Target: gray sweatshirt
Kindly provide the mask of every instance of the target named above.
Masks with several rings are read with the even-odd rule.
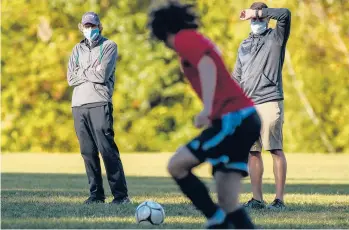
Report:
[[[265,17],[277,20],[277,24],[275,29],[269,29],[260,35],[255,35],[251,33],[248,38],[241,43],[238,51],[238,55],[233,74],[233,78],[237,81],[245,93],[253,100],[256,105],[270,101],[283,100],[282,73],[282,69],[284,61],[286,44],[290,34],[291,18],[291,14],[288,9],[280,8],[262,8],[262,17]]]
[[[112,102],[112,98],[114,87],[116,62],[117,58],[117,47],[116,43],[101,36],[90,46],[86,39],[83,40],[74,47],[68,63],[67,79],[69,86],[75,87],[74,88],[72,99],[72,107],[75,107],[93,103]]]

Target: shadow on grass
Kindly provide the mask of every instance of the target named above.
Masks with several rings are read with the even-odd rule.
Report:
[[[18,192],[29,195],[32,191],[39,196],[44,196],[49,191],[56,196],[60,195],[65,196],[69,195],[74,196],[88,195],[88,190],[87,177],[83,174],[52,174],[22,173],[2,173],[2,183],[3,195]],[[172,179],[167,177],[140,177],[128,176],[127,181],[131,196],[154,195],[154,196],[163,195],[180,194],[178,189]],[[308,194],[341,195],[349,195],[349,184],[326,184],[312,183],[309,180],[309,183],[294,183],[286,185],[286,193]],[[266,183],[262,185],[264,193],[274,193],[275,187],[273,183]],[[216,190],[212,179],[204,179],[205,183],[209,186],[212,191]],[[251,191],[249,180],[244,180],[244,191]],[[104,176],[104,185],[106,193],[110,195],[108,184],[106,179]]]

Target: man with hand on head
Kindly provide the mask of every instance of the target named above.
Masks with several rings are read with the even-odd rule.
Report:
[[[289,10],[284,8],[270,8],[264,3],[260,2],[256,2],[251,5],[250,9],[242,10],[240,17],[241,20],[250,20],[251,26],[251,32],[248,38],[243,41],[239,47],[237,60],[233,74],[233,77],[247,95],[252,99],[261,118],[262,122],[262,128],[259,140],[254,145],[250,150],[249,165],[249,169],[252,187],[253,198],[245,204],[245,207],[260,209],[267,208],[263,200],[262,187],[263,163],[261,153],[262,147],[271,153],[273,158],[273,165],[276,188],[276,195],[275,199],[268,207],[269,209],[280,210],[285,208],[284,201],[284,192],[287,168],[287,164],[283,149],[283,135],[282,130],[284,119],[284,113],[282,77],[282,69],[284,61],[286,45],[290,34],[291,22],[291,14]],[[275,29],[268,28],[269,19],[277,20],[277,24]]]
[[[123,204],[130,203],[124,172],[119,152],[114,140],[113,119],[113,112],[112,97],[114,88],[116,63],[117,57],[117,45],[112,41],[105,38],[101,35],[103,28],[99,18],[97,14],[93,12],[88,12],[83,15],[79,28],[85,38],[74,47],[68,63],[67,79],[69,86],[74,87],[72,99],[72,106],[75,130],[79,141],[81,153],[84,160],[90,188],[90,196],[85,202],[86,204],[97,203],[105,203],[105,195],[103,186],[99,153],[100,152],[105,165],[107,177],[111,191],[114,197],[112,204]]]

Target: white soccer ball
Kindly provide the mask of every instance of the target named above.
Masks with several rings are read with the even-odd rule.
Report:
[[[164,222],[165,217],[165,213],[163,207],[159,204],[153,201],[146,201],[142,203],[137,207],[135,215],[137,224],[138,223],[150,223],[154,225],[159,225]]]

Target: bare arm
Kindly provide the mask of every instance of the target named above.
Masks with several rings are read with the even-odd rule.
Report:
[[[217,69],[216,65],[211,57],[204,55],[200,60],[198,64],[198,69],[200,78],[201,86],[201,90],[204,107],[204,110],[208,116],[211,115],[212,110],[215,91],[216,87],[217,77]]]

